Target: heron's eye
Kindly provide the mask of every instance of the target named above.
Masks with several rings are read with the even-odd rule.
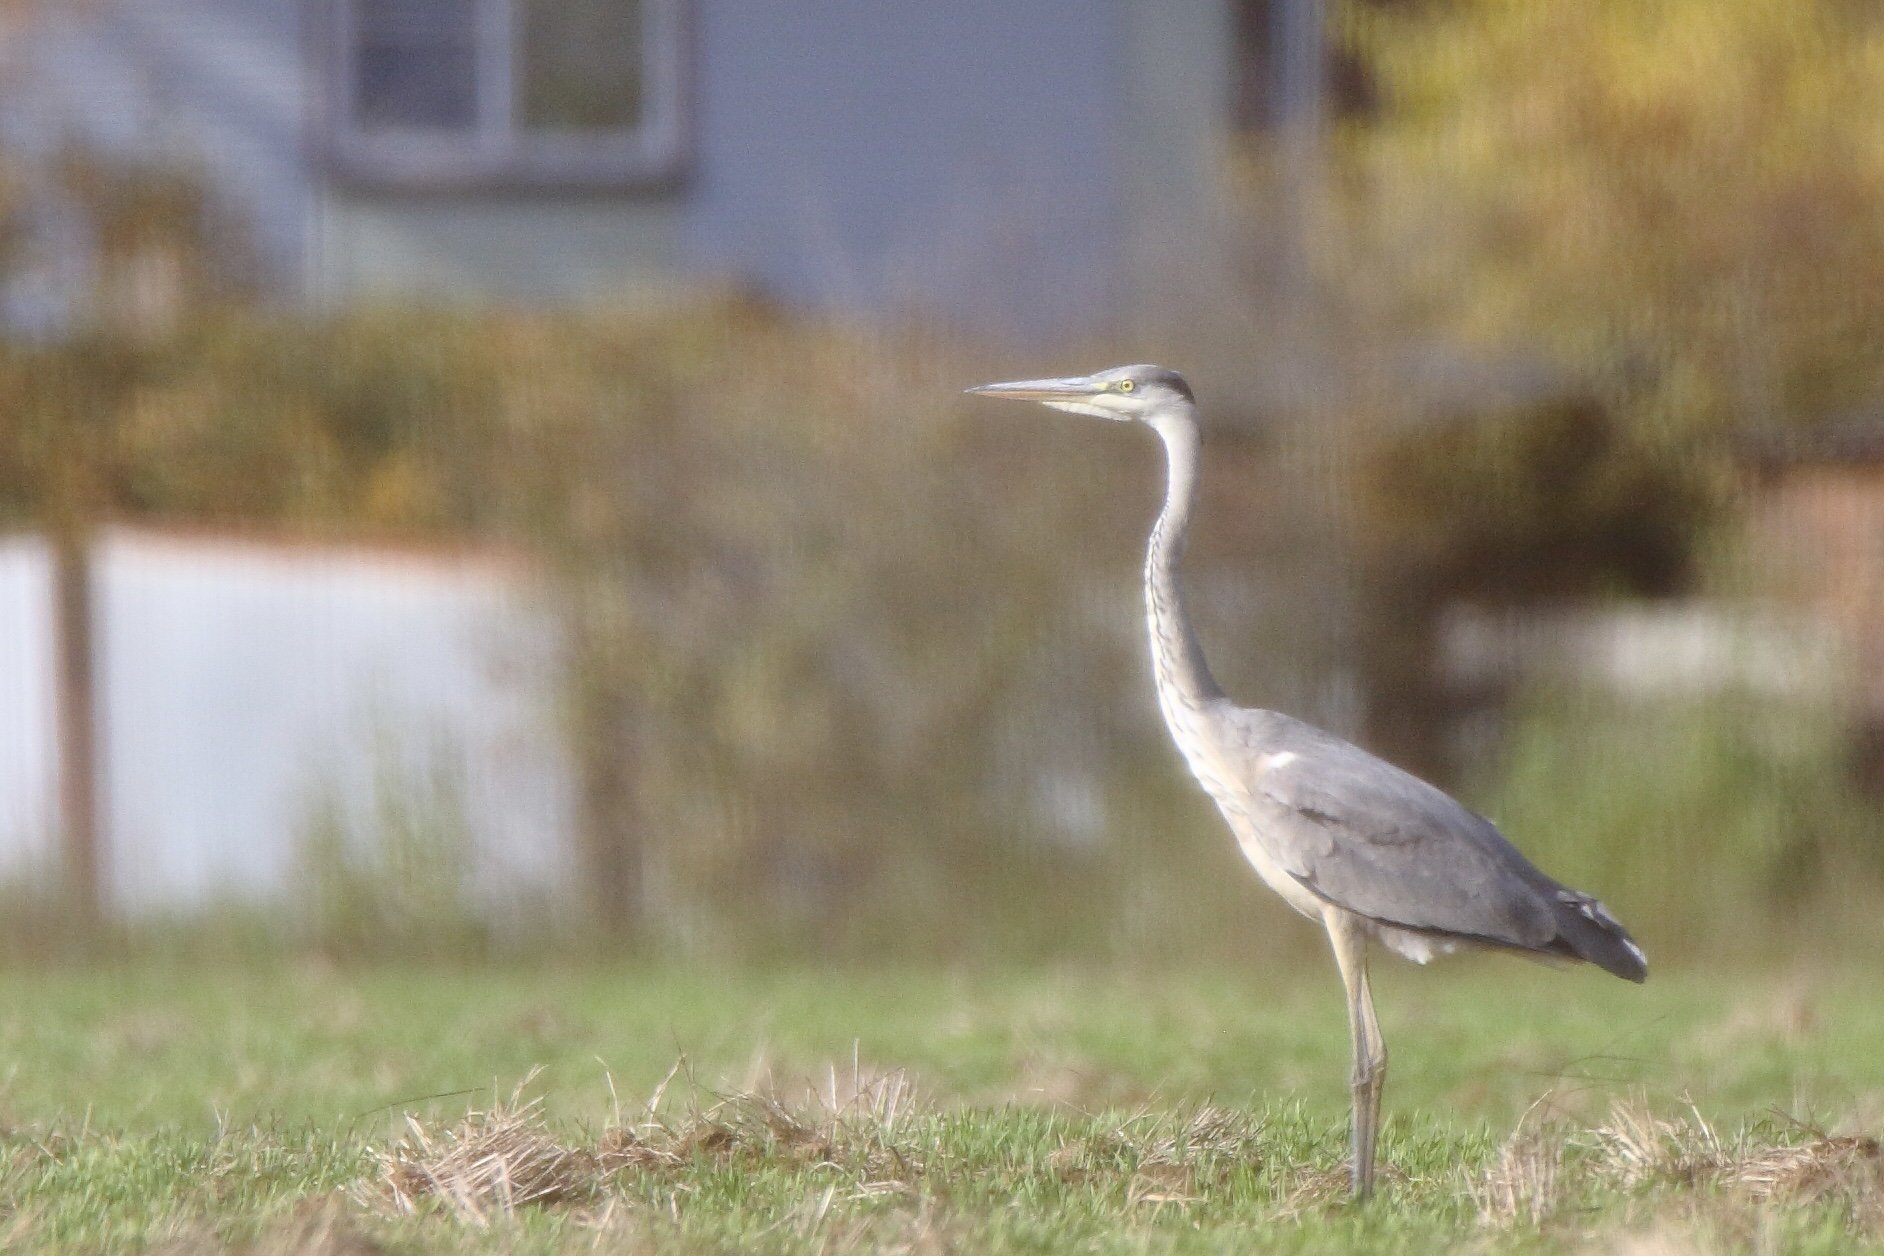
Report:
[[[1125,379],[1118,382],[1116,387],[1119,392],[1127,394],[1134,392],[1136,387],[1135,381],[1129,379]]]

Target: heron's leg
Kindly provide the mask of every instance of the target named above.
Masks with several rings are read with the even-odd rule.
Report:
[[[1385,1078],[1387,1054],[1374,1011],[1367,969],[1367,938],[1354,917],[1331,910],[1325,922],[1347,995],[1354,1063],[1351,1074],[1352,1122],[1351,1187],[1355,1199],[1364,1200],[1372,1194],[1381,1096]]]

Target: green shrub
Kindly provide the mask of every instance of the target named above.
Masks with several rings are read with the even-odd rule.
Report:
[[[320,779],[311,790],[297,838],[298,865],[292,882],[296,899],[286,906],[303,942],[332,955],[380,954],[407,957],[470,957],[488,950],[491,910],[477,895],[477,866],[459,761],[442,742],[418,760],[383,727],[377,737],[370,788],[363,801],[334,779]]]
[[[1834,715],[1739,695],[1684,702],[1629,704],[1575,692],[1536,689],[1521,698],[1500,753],[1466,792],[1537,862],[1558,879],[1598,894],[1635,930],[1651,956],[1683,957],[1716,952],[1745,955],[1821,946],[1858,912],[1874,913],[1884,887],[1884,814],[1858,791],[1850,776],[1846,734]]]

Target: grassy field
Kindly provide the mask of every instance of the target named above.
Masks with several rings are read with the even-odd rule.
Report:
[[[308,1252],[681,1250],[1145,1251],[1556,1250],[1884,1250],[1884,1170],[1872,1134],[1884,1123],[1884,1005],[1871,974],[1660,975],[1641,989],[1591,974],[1472,959],[1435,972],[1396,966],[1382,974],[1382,1015],[1391,1048],[1383,1198],[1362,1210],[1342,1202],[1347,1061],[1337,982],[1320,965],[1291,972],[958,974],[921,970],[731,972],[582,967],[117,966],[0,973],[0,1249]]]

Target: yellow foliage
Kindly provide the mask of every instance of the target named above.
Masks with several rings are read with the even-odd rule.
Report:
[[[1484,343],[1542,345],[1569,364],[1621,383],[1647,382],[1642,416],[1692,431],[1692,425],[1810,417],[1869,399],[1879,386],[1878,329],[1884,326],[1884,95],[1884,21],[1871,7],[1834,0],[1466,0],[1355,19],[1350,35],[1384,85],[1387,108],[1342,136],[1340,209],[1366,280],[1395,290],[1401,308],[1434,318],[1443,330]]]

